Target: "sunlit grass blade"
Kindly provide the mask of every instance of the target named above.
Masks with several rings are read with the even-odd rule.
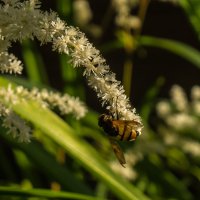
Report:
[[[123,199],[129,199],[133,200],[140,199],[148,199],[134,187],[123,179],[114,173],[108,166],[95,149],[83,140],[81,140],[69,126],[65,122],[52,112],[49,110],[41,108],[34,102],[25,103],[17,104],[12,108],[26,120],[30,121],[52,139],[66,150],[71,156],[91,173],[96,176],[99,180],[103,181],[112,191],[117,196]]]
[[[115,173],[111,169],[106,163],[97,151],[87,142],[76,135],[75,131],[59,117],[51,111],[47,109],[42,108],[35,102],[29,101],[31,102],[24,102],[17,104],[13,106],[13,110],[25,119],[33,123],[37,127],[45,134],[49,137],[59,145],[65,149],[67,153],[73,157],[76,162],[81,164],[88,172],[94,175],[98,179],[104,183],[115,195],[122,199],[127,199],[134,200],[138,199],[142,200],[144,199],[149,199],[144,195],[135,187],[126,181],[121,177]],[[9,81],[0,77],[0,85],[7,87]]]
[[[45,134],[55,142],[66,150],[66,152],[85,168],[90,173],[94,175],[98,179],[104,183],[113,193],[121,199],[134,200],[138,199],[142,200],[149,199],[144,195],[135,187],[118,175],[113,172],[100,155],[92,146],[76,135],[75,131],[59,117],[51,111],[47,109],[42,108],[36,103],[31,101],[29,102],[24,102],[17,104],[13,106],[13,110],[25,119],[33,123],[37,127]],[[0,85],[6,87],[9,81],[5,79],[1,78],[0,81]]]
[[[139,41],[139,45],[144,46],[148,46],[155,47],[167,50],[170,52],[175,54],[190,62],[196,66],[196,67],[200,68],[200,52],[194,48],[184,43],[169,39],[153,37],[151,36],[141,36]]]
[[[192,25],[198,35],[198,39],[200,39],[200,28],[199,24],[200,18],[200,1],[198,0],[181,0],[180,2],[179,0],[180,7],[181,5],[184,10]]]
[[[28,76],[30,80],[31,81],[35,83],[48,83],[48,79],[47,74],[45,70],[44,64],[41,56],[37,51],[35,45],[34,47],[34,43],[32,43],[27,40],[22,43],[22,53],[26,69]]]
[[[102,199],[98,198],[87,195],[80,194],[67,192],[55,191],[48,190],[42,189],[24,189],[13,187],[4,187],[0,186],[0,196],[11,197],[18,197],[25,198],[30,197],[45,198],[52,199],[50,198],[57,199],[68,199],[73,200],[71,199],[84,200],[100,200]]]

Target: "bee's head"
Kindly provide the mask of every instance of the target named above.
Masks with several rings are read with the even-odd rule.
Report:
[[[131,139],[128,141],[132,141],[136,140],[139,135],[141,135],[141,131],[135,130],[132,131]]]
[[[112,117],[110,115],[102,114],[100,116],[99,115],[98,124],[100,127],[104,127],[102,126],[110,120],[112,120]]]
[[[136,131],[136,138],[141,135],[141,131]]]

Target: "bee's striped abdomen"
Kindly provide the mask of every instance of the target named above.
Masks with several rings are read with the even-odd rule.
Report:
[[[122,125],[115,125],[116,132],[117,134],[116,138],[119,140],[123,141],[127,140],[127,135],[128,127],[126,123]]]
[[[114,126],[117,134],[116,138],[119,140],[124,141],[130,141],[135,140],[137,136],[135,131],[131,125],[130,127],[130,124],[125,121],[123,124],[124,125],[119,124],[115,124]]]
[[[130,141],[132,137],[132,130],[129,134],[128,139],[127,137],[127,141]]]
[[[120,139],[121,141],[126,140],[125,137],[126,137],[127,125],[126,123],[124,126],[124,129]]]

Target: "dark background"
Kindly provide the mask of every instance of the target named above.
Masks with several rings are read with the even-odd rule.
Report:
[[[169,91],[173,84],[178,84],[183,87],[188,94],[189,94],[193,85],[200,83],[199,69],[195,66],[184,59],[176,55],[162,49],[146,47],[142,47],[137,50],[133,57],[134,66],[132,80],[131,101],[136,107],[140,107],[143,101],[143,99],[149,87],[153,85],[159,77],[164,77],[165,82],[160,91],[159,96],[160,98],[164,97],[168,97]],[[185,43],[197,49],[200,49],[198,38],[182,8],[177,5],[167,2],[151,1],[148,8],[142,31],[142,35],[147,35],[171,39]],[[123,71],[122,67],[125,59],[125,55],[122,49],[108,54],[103,54],[111,68],[116,74],[118,80],[121,80]],[[92,1],[90,4],[95,3],[91,8],[95,9],[95,13],[100,17],[96,17],[96,22],[100,18],[105,9],[103,1]],[[111,25],[104,35],[102,42],[113,38],[113,26]],[[89,104],[94,108],[96,107],[96,101],[90,101],[91,97],[91,93],[88,97]],[[97,2],[100,4],[96,5]],[[94,93],[94,98],[96,97]]]
[[[132,86],[130,99],[135,108],[140,108],[146,93],[150,87],[154,84],[159,77],[163,77],[165,81],[159,93],[158,98],[168,97],[169,91],[173,84],[178,84],[183,87],[188,95],[193,85],[200,83],[199,69],[195,66],[184,59],[167,51],[161,49],[148,47],[139,47],[132,57],[134,65],[132,79]],[[200,50],[199,42],[197,36],[184,12],[180,6],[167,2],[151,1],[148,8],[142,31],[142,35],[147,35],[171,39],[185,43],[199,50]],[[50,81],[50,85],[54,88],[62,91],[63,83],[61,76],[61,72],[58,66],[58,61],[57,54],[51,51],[51,45],[47,45],[44,47],[40,47],[44,58],[45,65],[48,66],[47,71]],[[123,68],[123,64],[126,58],[126,55],[123,49],[118,49],[109,53],[104,53],[102,50],[101,53],[106,60],[112,71],[115,72],[118,80],[122,80]],[[107,28],[101,38],[97,40],[93,38],[87,33],[85,34],[98,50],[107,42],[114,40],[116,28],[113,23],[114,17],[114,13],[112,13],[113,18],[108,23]],[[90,0],[90,5],[93,11],[93,23],[100,24],[109,4],[108,0],[94,1]],[[100,104],[94,91],[87,86],[86,80],[82,79],[85,83],[84,88],[86,88],[86,98],[87,104],[95,110],[102,112]],[[42,1],[42,9],[47,10],[56,10],[56,1]],[[59,14],[69,25],[74,25],[71,17],[66,18]],[[134,14],[137,10],[133,10]]]

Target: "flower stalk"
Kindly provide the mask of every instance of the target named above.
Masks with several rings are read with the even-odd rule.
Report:
[[[91,86],[96,92],[101,101],[103,106],[106,105],[106,108],[115,118],[118,112],[120,119],[127,120],[133,120],[139,123],[138,124],[137,131],[141,131],[142,127],[141,118],[136,113],[136,109],[131,107],[129,100],[125,93],[124,89],[120,82],[115,79],[115,74],[111,72],[109,67],[106,63],[105,59],[101,56],[99,51],[93,46],[79,29],[71,26],[67,26],[65,22],[60,19],[55,12],[44,12],[40,10],[40,2],[37,0],[31,0],[22,2],[18,0],[1,0],[5,3],[0,8],[0,25],[2,44],[0,42],[0,49],[4,49],[4,52],[8,52],[8,48],[12,42],[21,41],[26,38],[33,39],[35,37],[40,41],[42,45],[48,42],[52,42],[52,49],[59,52],[71,56],[71,62],[74,67],[83,67],[84,69],[83,75],[87,78],[89,86]],[[16,73],[14,69],[12,73]]]

